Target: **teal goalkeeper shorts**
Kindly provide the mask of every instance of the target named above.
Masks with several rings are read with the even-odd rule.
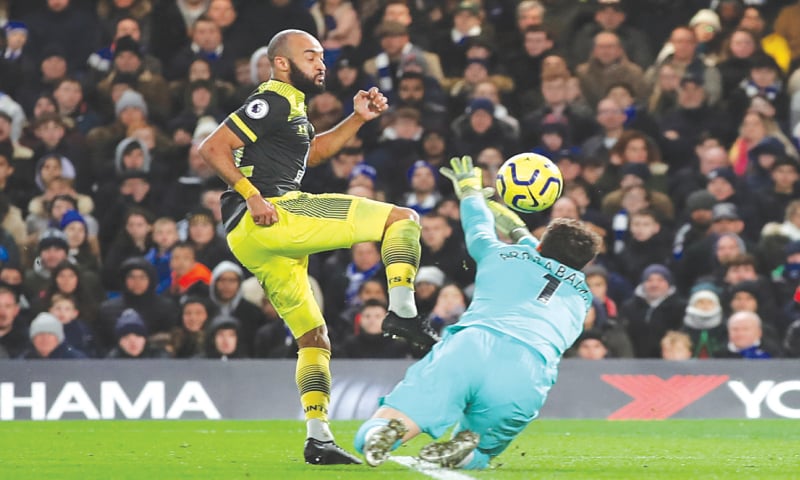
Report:
[[[493,457],[501,453],[516,436],[533,420],[537,417],[549,391],[557,377],[557,367],[546,365],[545,358],[528,346],[504,334],[479,327],[468,327],[458,330],[449,327],[442,340],[423,358],[408,369],[404,378],[391,393],[382,399],[382,405],[401,411],[414,421],[422,431],[438,439],[452,426],[457,425],[455,431],[470,430],[480,435],[479,450]]]

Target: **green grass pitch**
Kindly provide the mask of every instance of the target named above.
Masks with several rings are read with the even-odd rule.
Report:
[[[377,469],[364,466],[313,467],[302,463],[302,442],[306,430],[301,421],[60,421],[56,422],[0,422],[0,476],[7,480],[28,479],[278,479],[422,479],[431,477],[389,461]],[[541,420],[535,422],[495,461],[491,470],[480,472],[463,472],[473,478],[510,480],[539,478],[572,479],[800,479],[800,420],[671,420],[654,422],[585,420]],[[350,449],[359,422],[333,422],[340,444]],[[395,453],[401,456],[413,456],[429,439],[420,437]]]

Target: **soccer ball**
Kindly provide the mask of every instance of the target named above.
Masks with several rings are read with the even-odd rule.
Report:
[[[542,211],[552,206],[562,193],[563,185],[563,180],[560,170],[551,160],[541,155],[533,153],[521,153],[510,158],[502,165],[498,171],[496,182],[497,191],[507,206],[519,212],[528,213]]]

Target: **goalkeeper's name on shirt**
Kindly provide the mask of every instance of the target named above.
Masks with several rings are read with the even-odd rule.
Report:
[[[558,278],[558,280],[567,284],[574,288],[587,304],[591,303],[591,294],[582,276],[579,276],[576,271],[564,265],[536,254],[532,254],[526,251],[512,250],[507,252],[503,252],[499,254],[502,260],[520,260],[531,261],[541,266]]]

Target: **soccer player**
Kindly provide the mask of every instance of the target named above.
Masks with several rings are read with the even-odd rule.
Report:
[[[592,297],[581,270],[597,253],[601,240],[580,222],[570,219],[556,219],[549,224],[540,243],[531,235],[520,218],[504,206],[484,199],[481,189],[481,170],[473,167],[470,156],[451,159],[452,169],[442,168],[442,173],[452,180],[461,202],[461,220],[469,253],[477,263],[477,273],[472,303],[457,323],[446,328],[441,341],[422,359],[408,369],[404,378],[383,401],[373,418],[362,424],[354,443],[370,465],[377,466],[387,459],[390,451],[422,432],[438,438],[451,426],[456,425],[452,440],[432,443],[420,450],[421,459],[446,467],[483,469],[537,416],[549,390],[556,380],[558,364],[563,353],[579,337]],[[511,245],[499,241],[495,228],[515,242]]]
[[[263,84],[200,145],[200,154],[232,188],[222,195],[221,208],[228,244],[237,259],[257,277],[277,311],[290,327],[299,347],[296,379],[307,424],[307,436],[304,452],[306,463],[317,464],[361,463],[359,459],[336,445],[327,420],[331,383],[330,367],[330,342],[322,314],[312,295],[307,272],[308,254],[347,247],[359,242],[382,241],[382,256],[388,280],[390,311],[383,323],[386,333],[407,337],[411,342],[430,347],[439,339],[428,324],[418,317],[413,294],[413,284],[420,257],[420,229],[418,215],[412,210],[353,196],[334,194],[311,195],[298,190],[307,167],[317,165],[331,157],[368,121],[376,118],[388,108],[386,98],[375,88],[357,93],[354,98],[354,113],[330,130],[317,135],[306,114],[305,95],[324,90],[326,69],[321,44],[312,36],[300,30],[284,30],[275,35],[268,45],[268,57],[272,66],[272,78]]]

